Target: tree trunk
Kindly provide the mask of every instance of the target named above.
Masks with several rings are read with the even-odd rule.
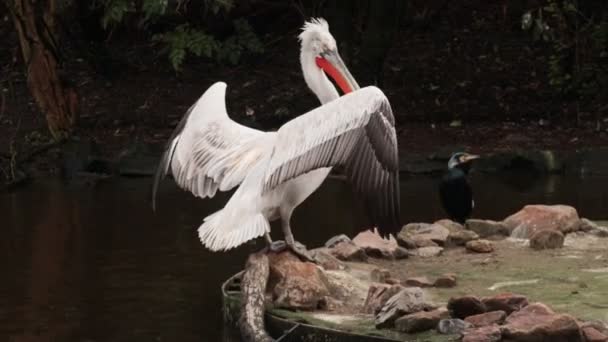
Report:
[[[270,342],[275,341],[265,332],[264,321],[265,304],[264,306],[266,287],[269,275],[269,260],[265,250],[252,254],[248,258],[242,281],[242,312],[239,324],[243,341],[248,342]]]
[[[62,140],[70,136],[74,127],[77,116],[78,99],[75,89],[66,85],[59,75],[58,65],[57,48],[54,37],[55,21],[57,10],[56,0],[8,0],[7,3],[18,34],[24,62],[27,72],[28,86],[31,93],[43,114],[46,116],[48,127],[54,139]]]

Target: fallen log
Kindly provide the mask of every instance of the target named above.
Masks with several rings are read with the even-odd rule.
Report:
[[[241,316],[239,320],[239,326],[242,338],[244,342],[275,342],[267,333],[264,326],[265,300],[265,295],[269,274],[269,261],[265,250],[249,255],[242,279],[241,288],[242,293],[241,312]]]

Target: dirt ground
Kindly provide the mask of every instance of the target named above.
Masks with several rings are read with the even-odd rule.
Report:
[[[464,6],[451,5],[437,25],[423,29],[405,25],[397,37],[385,64],[383,89],[391,101],[396,117],[401,148],[416,152],[431,152],[443,146],[460,146],[472,152],[486,152],[518,148],[569,149],[608,145],[607,113],[573,99],[558,96],[548,87],[546,47],[532,41],[518,26],[520,13],[516,11],[503,13],[498,6],[469,0]],[[114,156],[134,142],[163,143],[188,107],[215,81],[228,82],[227,104],[230,115],[237,121],[256,128],[275,129],[288,120],[317,106],[317,101],[302,80],[298,59],[297,24],[292,29],[266,43],[266,52],[261,56],[250,58],[237,67],[219,66],[203,60],[189,60],[181,74],[173,73],[164,57],[155,57],[149,45],[126,45],[118,39],[111,42],[111,48],[121,52],[122,60],[102,75],[84,57],[72,54],[64,68],[79,91],[81,110],[76,135],[94,140],[104,156]],[[12,153],[23,154],[50,140],[44,119],[28,92],[16,40],[9,20],[0,24],[0,35],[8,38],[0,48],[0,161],[5,164]],[[36,163],[38,168],[52,167],[52,162]],[[38,158],[52,158],[52,154],[41,154]],[[596,129],[598,116],[603,127]]]

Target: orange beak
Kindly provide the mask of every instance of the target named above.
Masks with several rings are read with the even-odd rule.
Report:
[[[359,86],[344,64],[339,54],[335,51],[330,51],[319,56],[315,59],[317,66],[321,69],[334,80],[343,93],[346,94],[361,88]]]

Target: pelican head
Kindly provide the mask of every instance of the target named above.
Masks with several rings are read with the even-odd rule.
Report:
[[[323,18],[314,18],[305,23],[299,36],[301,44],[301,51],[300,58],[305,79],[310,88],[321,98],[337,97],[337,93],[335,89],[327,79],[325,74],[332,78],[344,94],[359,89],[359,86],[345,65],[340,56],[335,39],[329,31],[329,25]],[[332,95],[332,89],[328,89],[327,82],[334,90]]]

